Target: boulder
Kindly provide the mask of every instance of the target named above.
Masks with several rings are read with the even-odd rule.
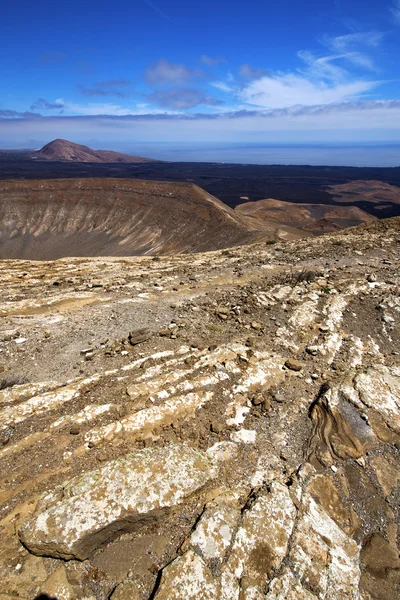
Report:
[[[206,454],[194,450],[185,445],[170,445],[163,448],[146,449],[109,462],[100,468],[71,480],[43,497],[32,520],[24,524],[19,533],[21,541],[33,554],[69,559],[85,559],[97,548],[125,532],[134,531],[142,525],[159,520],[175,507],[202,490],[217,475],[217,470]]]

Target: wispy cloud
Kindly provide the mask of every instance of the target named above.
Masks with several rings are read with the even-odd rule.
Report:
[[[185,84],[192,80],[192,79],[204,76],[204,72],[200,69],[191,69],[181,64],[173,63],[166,59],[161,59],[157,62],[148,66],[144,74],[146,83],[156,86],[168,84],[169,85],[180,85]]]
[[[167,14],[155,4],[150,0],[144,0],[145,3],[154,11],[159,14],[162,18],[172,21],[171,17]]]
[[[150,105],[145,103],[137,104],[134,109],[123,109],[115,105],[107,104],[92,104],[90,109],[84,114],[57,116],[45,116],[28,111],[22,112],[9,109],[0,109],[0,118],[5,119],[20,118],[29,120],[39,118],[44,121],[52,121],[63,122],[86,119],[100,120],[107,119],[124,122],[130,120],[163,119],[191,121],[196,120],[214,120],[219,121],[227,119],[238,119],[254,117],[260,117],[270,120],[279,119],[283,117],[297,117],[321,115],[335,115],[354,112],[366,114],[381,111],[388,111],[388,119],[391,111],[400,111],[400,100],[377,100],[369,101],[340,102],[331,104],[319,104],[307,106],[301,105],[272,109],[256,109],[242,108],[221,113],[186,113],[174,111],[163,111],[152,109]],[[73,104],[66,101],[64,106],[80,108],[80,105]],[[104,112],[105,109],[111,109],[109,113]],[[396,128],[400,130],[400,120]],[[112,107],[117,109],[113,114]]]
[[[122,79],[116,79],[107,81],[99,82],[95,84],[91,87],[87,87],[81,84],[78,84],[78,88],[83,95],[90,97],[96,97],[115,96],[120,98],[124,98],[128,95],[126,90],[120,88],[126,88],[130,85],[129,81]]]
[[[67,56],[68,56],[66,52],[62,51],[50,51],[41,55],[40,60],[45,64],[61,64],[66,60]]]
[[[32,111],[35,111],[43,109],[46,110],[62,110],[64,107],[64,103],[58,100],[54,102],[49,101],[43,98],[40,98],[36,100],[35,101],[30,107]]]
[[[360,32],[331,37],[326,36],[322,39],[322,43],[328,47],[331,51],[336,53],[336,59],[343,59],[361,68],[374,71],[376,67],[368,52],[379,46],[383,39],[385,34],[379,31],[368,31],[366,32]]]
[[[254,68],[248,64],[242,64],[239,70],[239,75],[245,79],[248,79],[252,80],[261,78],[270,75],[269,71],[265,69]]]
[[[360,46],[371,47],[378,47],[384,36],[384,33],[377,31],[368,31],[366,32],[360,32],[342,35],[334,37],[325,37],[325,40],[331,48],[339,52],[346,52],[350,49],[353,49]]]
[[[348,76],[347,70],[337,64],[338,56],[336,55],[332,55],[317,57],[309,51],[298,51],[298,57],[305,63],[305,67],[299,68],[297,72],[307,79],[314,81],[329,82],[343,82]]]
[[[121,105],[110,103],[95,103],[81,104],[73,102],[64,101],[64,111],[69,114],[88,116],[93,115],[101,115],[122,116],[130,114],[134,111],[132,107],[128,108],[119,106]]]
[[[41,114],[35,112],[25,111],[23,112],[10,109],[0,109],[0,119],[8,120],[11,119],[28,119],[26,120],[42,118]]]
[[[400,0],[394,0],[393,4],[391,8],[392,15],[393,15],[397,23],[400,24]]]
[[[201,62],[206,65],[211,67],[216,65],[222,63],[226,62],[226,60],[223,56],[213,57],[203,54],[200,59]]]
[[[200,105],[207,106],[218,106],[224,104],[223,102],[214,98],[203,91],[198,89],[180,88],[173,88],[168,90],[160,90],[152,93],[147,96],[149,101],[163,107],[175,110],[186,110]]]

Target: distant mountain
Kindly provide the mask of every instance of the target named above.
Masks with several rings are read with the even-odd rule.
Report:
[[[45,146],[38,151],[31,154],[31,159],[42,160],[73,162],[100,163],[132,163],[155,162],[150,159],[136,156],[132,156],[108,150],[94,150],[86,146],[78,144],[62,139],[57,139],[45,145]]]

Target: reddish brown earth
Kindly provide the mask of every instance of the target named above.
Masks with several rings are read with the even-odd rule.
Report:
[[[332,232],[345,228],[375,221],[375,217],[355,206],[336,206],[320,204],[293,203],[270,198],[260,201],[244,203],[236,207],[235,211],[259,223],[264,222],[271,224],[275,223],[277,227],[292,227],[316,233]]]
[[[386,203],[390,203],[400,204],[400,188],[382,181],[362,180],[355,180],[348,183],[328,186],[326,190],[329,194],[333,195],[336,202],[340,202],[347,203],[363,201],[381,205],[383,210]]]
[[[76,144],[66,140],[60,139],[56,139],[46,145],[37,152],[32,153],[31,158],[43,160],[77,162],[100,163],[133,163],[152,162],[152,159],[145,158],[136,156],[132,156],[108,150],[94,150],[85,145]]]

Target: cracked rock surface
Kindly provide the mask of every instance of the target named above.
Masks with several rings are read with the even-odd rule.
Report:
[[[395,218],[316,238],[268,244],[264,242],[208,253],[159,257],[72,259],[44,262],[9,260],[0,262],[0,598],[30,600],[43,593],[61,600],[151,599],[296,600],[391,600],[400,597],[400,444],[400,218]]]

